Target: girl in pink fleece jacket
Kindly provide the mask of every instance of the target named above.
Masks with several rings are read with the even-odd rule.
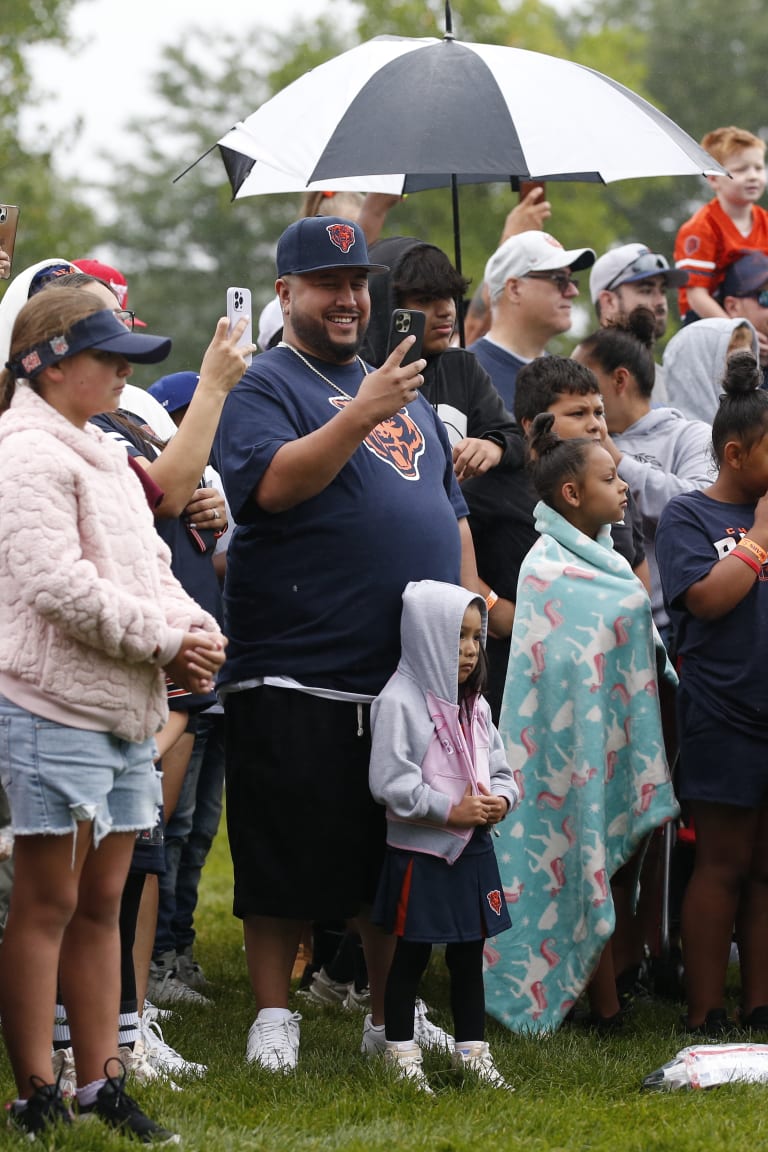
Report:
[[[174,1140],[125,1094],[117,1056],[117,1019],[120,987],[118,909],[137,831],[154,825],[161,792],[154,764],[154,735],[167,716],[164,669],[193,692],[210,691],[226,644],[215,622],[183,590],[170,572],[169,552],[158,536],[139,481],[129,468],[123,450],[87,421],[95,414],[116,409],[132,361],[154,363],[168,355],[169,339],[132,333],[89,292],[72,288],[34,296],[20,311],[13,330],[9,363],[0,375],[0,520],[18,526],[0,538],[0,779],[9,797],[16,844],[16,871],[8,921],[0,957],[0,1016],[20,1097],[10,1105],[10,1121],[30,1135],[72,1118],[53,1077],[50,1042],[58,971],[68,1014],[78,1076],[78,1108],[143,1141]]]

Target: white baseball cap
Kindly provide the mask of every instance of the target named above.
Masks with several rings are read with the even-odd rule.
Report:
[[[283,314],[279,299],[276,295],[263,309],[259,318],[257,342],[262,352],[268,350],[272,341],[283,326]]]
[[[484,277],[492,300],[499,295],[508,279],[522,277],[533,271],[553,271],[566,268],[575,271],[589,267],[595,261],[595,252],[587,247],[568,251],[551,235],[540,230],[530,230],[512,236],[501,245],[487,262]]]
[[[666,288],[679,288],[688,282],[688,273],[682,269],[670,268],[668,261],[662,254],[652,252],[646,245],[634,242],[611,249],[595,262],[590,275],[590,293],[593,304],[597,302],[600,292],[606,290],[610,291],[624,284],[638,281],[659,275],[664,275]]]

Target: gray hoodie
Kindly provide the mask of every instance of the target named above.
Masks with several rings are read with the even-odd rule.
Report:
[[[680,493],[703,489],[713,483],[716,473],[711,451],[711,426],[699,420],[689,420],[676,408],[654,408],[620,434],[611,435],[615,445],[624,454],[618,466],[619,475],[629,486],[642,518],[643,534],[651,579],[651,598],[654,622],[661,629],[670,622],[665,608],[655,551],[655,536],[659,518],[670,499]]]
[[[759,347],[757,333],[750,321],[741,318],[715,317],[700,320],[685,326],[672,337],[666,347],[663,358],[663,364],[668,403],[681,411],[686,417],[705,421],[711,425],[719,405],[730,340],[735,329],[745,325],[751,332],[755,358],[759,361]]]
[[[483,641],[486,633],[487,611],[477,595],[453,584],[427,580],[409,583],[404,591],[401,624],[402,655],[395,673],[373,703],[371,712],[372,748],[369,779],[373,797],[387,807],[387,842],[392,846],[438,856],[452,863],[458,858],[474,830],[446,826],[451,807],[460,802],[468,784],[476,795],[482,782],[493,794],[504,796],[512,809],[519,796],[498,732],[492,724],[488,702],[480,694],[471,699],[471,719],[468,732],[460,725],[458,687],[460,629],[466,607],[475,600],[481,605]]]

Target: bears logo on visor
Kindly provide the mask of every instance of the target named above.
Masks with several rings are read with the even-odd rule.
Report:
[[[335,223],[327,226],[327,232],[332,243],[346,255],[355,243],[356,239],[354,230],[351,225]]]

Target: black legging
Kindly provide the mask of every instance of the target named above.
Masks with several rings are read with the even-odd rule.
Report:
[[[480,940],[446,944],[445,957],[450,976],[450,1002],[454,1023],[454,1035],[460,1042],[484,1040],[485,1008],[482,956],[484,940]],[[428,943],[415,943],[398,938],[395,952],[385,989],[385,1031],[387,1040],[403,1042],[412,1039],[414,1034],[414,1009],[419,984],[430,958],[432,945]]]

